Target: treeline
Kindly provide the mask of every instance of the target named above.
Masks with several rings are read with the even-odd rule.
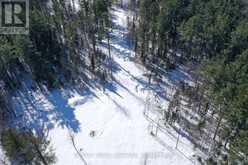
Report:
[[[208,108],[205,108],[207,112],[211,106],[212,114],[217,114],[217,123],[213,139],[220,147],[224,145],[229,154],[231,164],[235,164],[239,160],[243,164],[247,164],[248,152],[248,69],[248,11],[247,2],[240,0],[141,0],[139,1],[135,0],[131,2],[140,8],[132,11],[138,12],[138,16],[134,20],[135,28],[131,28],[131,31],[135,31],[137,35],[134,40],[136,53],[142,60],[145,64],[155,64],[169,69],[174,68],[178,64],[187,63],[191,63],[198,68],[197,72],[199,77],[198,85],[201,90],[203,100],[209,102]],[[221,125],[225,125],[224,129]]]
[[[20,86],[23,80],[22,75],[29,75],[36,83],[45,85],[49,88],[55,88],[64,85],[68,82],[72,83],[82,81],[81,75],[87,73],[89,78],[95,77],[102,73],[102,65],[111,58],[109,30],[111,26],[109,10],[112,2],[109,0],[80,0],[78,4],[76,0],[69,1],[63,0],[30,0],[30,20],[29,35],[0,35],[0,102],[1,106],[0,110],[1,118],[1,143],[7,155],[10,159],[20,164],[51,164],[55,162],[54,153],[47,150],[49,147],[49,140],[47,140],[43,133],[37,132],[33,130],[22,129],[21,124],[16,128],[9,128],[8,123],[11,118],[16,117],[9,101],[10,92]],[[106,38],[109,51],[108,58],[102,58],[102,52],[96,47],[100,41]],[[106,68],[110,70],[111,74],[111,68]]]
[[[137,2],[139,5],[139,17],[138,24],[139,26],[136,31],[138,32],[138,48],[137,50],[142,58],[146,58],[151,55],[155,58],[159,58],[166,59],[172,62],[176,59],[183,61],[190,61],[199,62],[205,59],[209,59],[213,57],[219,57],[228,56],[229,60],[231,60],[237,56],[246,46],[244,41],[246,41],[247,17],[247,6],[240,0],[219,0],[221,1],[213,0],[206,1],[186,0],[146,0]]]

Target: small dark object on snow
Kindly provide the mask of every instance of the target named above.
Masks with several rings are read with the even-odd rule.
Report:
[[[198,156],[197,158],[198,162],[202,163],[202,158]]]
[[[91,131],[89,135],[92,137],[95,137],[96,133],[95,131]]]
[[[155,136],[155,135],[152,131],[150,132],[151,136]]]

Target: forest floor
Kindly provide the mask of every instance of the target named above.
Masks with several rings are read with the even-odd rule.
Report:
[[[114,82],[103,84],[102,88],[96,88],[90,87],[87,91],[78,89],[71,87],[67,89],[61,89],[46,93],[39,91],[25,90],[19,91],[13,99],[17,107],[26,111],[24,115],[20,112],[21,120],[25,122],[27,127],[34,127],[37,129],[48,128],[51,141],[57,157],[57,165],[78,165],[83,164],[80,154],[84,157],[88,165],[186,165],[197,164],[194,156],[196,152],[193,145],[185,137],[181,137],[177,149],[175,148],[177,139],[177,132],[169,131],[172,134],[159,132],[157,136],[151,136],[149,127],[152,125],[146,119],[144,115],[147,99],[149,93],[157,94],[160,100],[164,104],[168,104],[169,96],[169,87],[172,87],[177,81],[189,79],[188,75],[179,68],[168,73],[163,80],[157,81],[149,85],[147,80],[145,68],[134,60],[134,53],[131,48],[127,38],[127,18],[128,12],[115,6],[112,11],[113,16],[112,18],[115,25],[111,34],[111,52],[113,56],[113,72]],[[107,51],[105,44],[101,45],[102,51]],[[72,144],[71,138],[72,136],[75,143],[75,148]]]

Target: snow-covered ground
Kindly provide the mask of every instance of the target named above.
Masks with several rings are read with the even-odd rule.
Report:
[[[178,149],[175,148],[177,134],[172,134],[160,131],[157,137],[151,136],[149,130],[151,130],[151,125],[144,115],[144,111],[147,99],[148,91],[153,92],[160,92],[165,89],[166,84],[172,83],[168,80],[148,87],[147,78],[143,75],[147,72],[141,65],[137,64],[133,60],[134,53],[131,50],[125,36],[127,33],[126,29],[127,23],[126,18],[127,12],[119,8],[113,8],[113,20],[116,25],[112,33],[112,38],[111,42],[112,52],[115,63],[114,82],[110,85],[105,86],[104,89],[91,89],[91,93],[77,90],[66,89],[54,91],[47,95],[42,95],[38,92],[28,92],[25,94],[20,93],[14,100],[19,103],[15,106],[24,106],[29,113],[22,120],[30,121],[29,125],[33,125],[37,127],[45,127],[50,129],[49,137],[50,137],[57,156],[57,165],[81,165],[83,162],[73,146],[69,134],[74,137],[75,144],[78,150],[85,159],[88,165],[168,165],[189,165],[194,164],[193,157],[196,151],[191,143],[182,137],[178,145]],[[20,105],[20,100],[26,97],[29,104],[25,103]],[[166,97],[161,97],[163,104],[169,103]],[[177,72],[172,72],[172,79],[176,77]],[[31,111],[36,108],[36,112]],[[94,132],[95,136],[91,136]]]
[[[8,159],[3,151],[2,147],[0,147],[0,164],[3,165],[1,164],[5,165],[9,165],[10,163]]]

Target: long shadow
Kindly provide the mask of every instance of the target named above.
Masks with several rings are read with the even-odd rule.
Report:
[[[158,76],[162,77],[166,77],[171,83],[172,84],[179,85],[177,84],[183,81],[192,81],[192,79],[184,70],[181,66],[176,66],[176,68],[174,69],[167,69],[163,68],[156,64],[152,63],[145,66],[150,70],[151,70],[157,74]]]
[[[23,86],[20,90],[16,92],[15,97],[11,100],[15,103],[14,106],[17,116],[11,124],[13,127],[17,127],[25,131],[31,129],[38,133],[42,133],[45,129],[50,130],[57,126],[58,127],[66,128],[76,133],[80,132],[80,123],[77,119],[75,115],[75,109],[69,106],[68,100],[72,95],[69,93],[77,93],[81,95],[81,96],[85,98],[85,102],[80,102],[81,105],[85,103],[86,101],[95,97],[93,93],[89,90],[80,90],[76,88],[66,89],[64,90],[60,89],[49,91],[46,89],[41,89],[40,87],[36,87],[36,90],[32,90],[29,86]]]
[[[133,49],[133,45],[132,44],[128,38],[128,36],[124,33],[120,35],[119,34],[117,35],[114,33],[110,33],[110,35],[112,39],[112,41],[123,47],[125,49],[131,50]],[[119,25],[118,26],[119,28]]]
[[[128,71],[124,68],[122,66],[122,70],[125,71],[129,76],[130,74],[130,77],[136,81],[137,81],[137,84],[141,85],[141,90],[150,90],[154,91],[156,95],[168,101],[169,101],[169,99],[166,94],[165,88],[158,84],[149,84],[148,80],[145,80],[144,77],[137,77],[133,75]]]
[[[116,110],[117,110],[126,117],[129,118],[131,117],[129,111],[124,107],[117,102],[109,96],[108,96],[111,101],[117,106]]]
[[[115,94],[116,95],[122,98],[123,98],[117,91],[117,84],[113,81],[111,82],[107,82],[102,84],[104,92],[107,92],[108,91]]]
[[[124,27],[116,23],[117,17],[116,15],[111,15],[112,21],[113,31],[115,32],[111,32],[110,35],[111,39],[113,43],[120,46],[124,49],[127,50],[131,50],[133,49],[133,45],[128,37],[125,33],[127,33],[127,29]],[[124,56],[131,59],[128,59],[133,61],[133,60],[130,56],[130,52],[128,53],[124,52],[126,51],[121,51],[112,45],[111,48],[113,50],[117,52],[119,52],[117,53],[123,57]],[[113,8],[113,10],[117,10],[119,9]],[[117,35],[116,33],[117,31]]]
[[[121,46],[121,47],[123,50],[120,49],[112,45],[110,45],[111,51],[115,53],[117,56],[122,58],[126,60],[133,61],[135,60],[135,58],[131,56],[131,52],[129,50],[132,48],[126,47]],[[108,48],[108,45],[105,43],[100,44],[105,48]],[[113,41],[114,45],[119,45],[119,43],[115,42],[114,43]],[[122,44],[124,44],[123,42]]]
[[[62,95],[61,91],[57,90],[53,90],[50,95],[47,97],[49,101],[53,104],[54,108],[52,110],[54,114],[53,115],[52,120],[56,122],[56,124],[57,124],[63,128],[67,128],[73,131],[74,132],[79,132],[80,130],[80,124],[78,120],[76,118],[74,112],[75,109],[71,108],[68,104],[67,97]]]
[[[137,95],[132,92],[125,86],[118,81],[117,80],[113,80],[117,85],[124,89],[132,96],[137,100],[140,102],[145,103],[145,101],[141,98],[137,96]]]
[[[120,46],[120,48],[114,47],[116,46],[111,45],[111,50],[115,52],[120,57],[126,59],[130,61],[134,61],[134,57],[131,57],[131,52],[128,50],[132,49],[132,45],[129,41],[127,37],[124,37],[120,35],[116,35],[115,33],[111,33],[111,37],[114,44]],[[163,86],[169,86],[169,84],[162,80],[159,80],[157,84],[150,84],[145,80],[143,78],[139,78],[134,76],[129,72],[122,67],[120,68],[127,73],[136,81],[142,86],[142,90],[151,90],[155,91],[156,95],[157,95],[162,98],[168,100],[166,92]],[[123,29],[124,32],[125,28],[123,28],[123,27],[114,23],[113,22],[115,28],[116,27],[119,29]],[[104,47],[107,47],[107,44],[103,44]],[[116,19],[114,15],[112,19]],[[124,50],[121,50],[122,49]]]
[[[32,91],[30,90],[31,88],[30,81],[24,82],[24,79],[22,82],[22,88],[21,88],[15,92],[14,96],[12,96],[12,99],[13,107],[17,116],[12,120],[10,125],[14,127],[17,127],[22,130],[31,129],[33,129],[37,131],[37,132],[41,132],[43,128],[53,128],[54,125],[51,122],[49,117],[51,113],[47,110],[52,106],[45,103],[41,95],[38,95],[39,97]]]
[[[163,141],[164,140],[158,137],[154,137],[154,138],[158,143],[164,147],[169,151],[172,153],[176,153],[175,152],[174,148],[170,146]]]
[[[106,73],[111,70],[112,74],[114,74],[120,71],[121,71],[120,65],[106,54],[105,54],[102,52],[98,52],[102,60],[101,67],[103,72],[101,73],[92,73],[92,71],[90,67],[86,68],[87,69],[83,68],[84,72],[79,75],[81,81],[84,86],[84,89],[82,90],[87,90],[93,95],[96,97],[97,97],[94,93],[93,91],[96,89],[112,92],[121,97],[118,93],[117,90],[116,84],[114,82],[110,81],[107,74]],[[107,50],[107,45],[101,42],[99,46],[103,47],[103,45],[105,45]]]

